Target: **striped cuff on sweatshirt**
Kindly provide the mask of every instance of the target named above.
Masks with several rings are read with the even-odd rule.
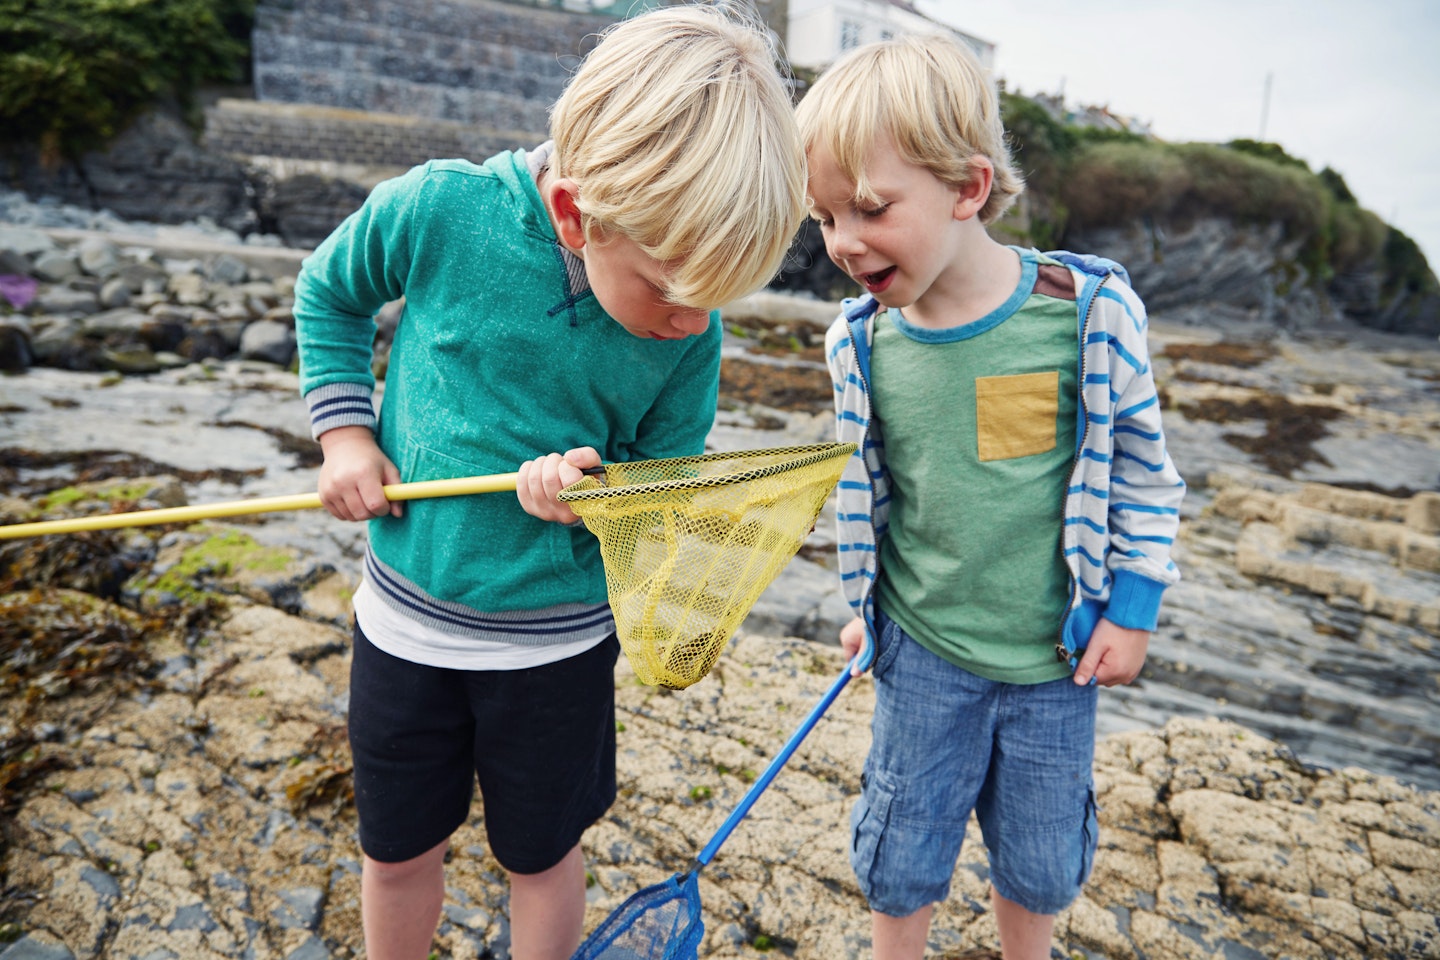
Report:
[[[325,432],[342,426],[357,425],[365,426],[374,431],[377,421],[372,402],[372,390],[368,385],[360,383],[338,382],[318,387],[305,394],[304,398],[309,410],[313,438],[317,439]]]

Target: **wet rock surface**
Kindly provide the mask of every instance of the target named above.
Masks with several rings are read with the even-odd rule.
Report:
[[[1300,338],[1228,320],[1211,328],[1156,318],[1150,337],[1174,458],[1190,485],[1177,560],[1186,576],[1169,594],[1143,678],[1101,696],[1101,850],[1086,894],[1060,919],[1055,948],[1062,957],[1440,957],[1440,354],[1431,343],[1376,334]],[[0,803],[4,803],[4,900],[0,900],[0,958],[341,958],[360,954],[358,865],[345,738],[348,603],[364,531],[318,510],[0,542]],[[307,492],[314,487],[316,452],[292,374],[275,361],[226,354],[126,374],[35,366],[0,379],[0,523]],[[756,606],[711,677],[680,693],[639,686],[623,663],[618,672],[622,799],[586,840],[592,878],[590,924],[635,890],[683,870],[842,668],[833,640],[849,612],[835,589],[830,518]],[[869,923],[845,856],[848,815],[868,737],[869,679],[853,681],[701,876],[707,956],[868,957]],[[828,386],[820,357],[831,305],[758,296],[727,313],[723,398],[709,444],[742,449],[831,439]],[[483,834],[483,811],[455,838],[438,957],[501,958],[509,955],[504,886]],[[987,865],[976,828],[933,927],[932,955],[994,943]],[[99,290],[67,319],[78,330],[126,331],[147,323],[99,305]]]
[[[142,690],[119,696],[90,692],[48,702],[79,719],[28,750],[21,761],[37,772],[15,799],[6,833],[7,915],[15,939],[0,957],[336,958],[361,955],[356,839],[343,734],[347,648],[344,629],[315,615],[294,615],[232,594],[212,626],[187,637],[173,632],[149,635],[150,675]],[[1113,735],[1098,750],[1097,787],[1102,829],[1093,880],[1056,926],[1059,955],[1091,957],[1440,957],[1440,797],[1361,770],[1321,771],[1300,764],[1289,749],[1225,721],[1176,720],[1159,730]],[[839,651],[801,640],[741,633],[708,679],[681,694],[640,685],[623,663],[617,672],[622,791],[610,815],[586,837],[592,926],[636,890],[686,869],[806,713],[844,668]],[[869,920],[847,862],[845,821],[856,794],[874,691],[864,677],[851,683],[700,876],[707,931],[705,957],[867,957]],[[471,822],[454,837],[438,957],[508,957],[505,886],[489,851],[479,805]],[[994,942],[984,850],[973,823],[947,898],[937,913],[930,944],[935,957]]]

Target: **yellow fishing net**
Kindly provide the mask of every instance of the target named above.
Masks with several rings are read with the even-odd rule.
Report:
[[[704,677],[762,592],[798,551],[855,448],[855,444],[822,444],[605,465],[604,479],[587,477],[559,494],[599,540],[618,637],[637,676],[648,684],[684,689]]]

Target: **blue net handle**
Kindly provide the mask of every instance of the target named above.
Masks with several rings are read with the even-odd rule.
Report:
[[[843,671],[755,782],[738,805],[695,859],[696,869],[709,864],[719,849],[844,688],[852,677],[869,669],[875,656],[876,644],[867,623],[865,646],[846,665]]]
[[[875,656],[876,645],[867,626],[865,648],[849,661],[841,674],[744,797],[741,802],[684,873],[641,890],[626,900],[583,942],[570,960],[696,960],[704,931],[698,892],[698,875],[748,811],[853,676],[868,670]]]

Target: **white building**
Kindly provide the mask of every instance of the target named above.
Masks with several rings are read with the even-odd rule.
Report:
[[[993,69],[995,45],[928,16],[918,10],[910,0],[791,0],[788,20],[787,57],[793,65],[820,71],[846,51],[864,44],[904,34],[936,34],[947,35],[967,45],[986,68]]]

